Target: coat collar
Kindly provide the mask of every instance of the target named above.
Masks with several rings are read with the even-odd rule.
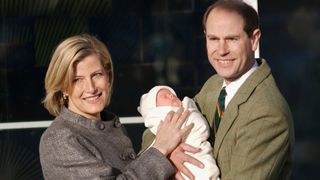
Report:
[[[259,66],[257,70],[251,74],[238,90],[234,97],[231,100],[222,118],[220,126],[217,134],[216,135],[214,147],[214,153],[216,159],[220,148],[224,138],[234,122],[237,117],[239,113],[239,105],[240,105],[248,100],[250,96],[258,85],[271,74],[271,72],[270,68],[267,63],[264,59],[257,59]],[[217,100],[215,100],[215,105],[217,102]]]
[[[108,126],[120,127],[121,125],[119,118],[114,114],[110,112],[106,111],[101,112],[101,116],[102,120],[95,120],[89,119],[79,114],[73,112],[68,109],[69,108],[63,107],[63,108],[59,116],[60,116],[62,120],[67,122],[73,124],[87,128],[91,129],[91,128],[95,129],[96,128],[100,128],[102,123],[103,125],[107,127]]]

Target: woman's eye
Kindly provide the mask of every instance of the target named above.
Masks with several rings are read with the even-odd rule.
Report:
[[[73,83],[79,83],[83,80],[79,78],[75,78],[73,81]]]
[[[95,73],[93,76],[93,77],[98,78],[104,75],[102,74],[104,73]]]

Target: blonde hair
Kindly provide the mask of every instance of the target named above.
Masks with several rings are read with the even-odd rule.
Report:
[[[78,35],[70,37],[66,39],[59,44],[54,52],[52,57],[46,74],[45,81],[45,85],[46,95],[43,101],[44,106],[49,112],[51,114],[55,116],[59,115],[63,107],[68,104],[64,97],[64,92],[68,92],[70,90],[74,76],[74,68],[76,63],[82,60],[86,57],[90,55],[95,54],[98,56],[101,63],[104,68],[106,73],[109,77],[110,89],[109,94],[109,98],[107,104],[108,105],[110,101],[111,97],[111,91],[113,83],[114,77],[113,65],[112,61],[111,56],[107,48],[103,43],[93,36],[86,34],[82,35]]]

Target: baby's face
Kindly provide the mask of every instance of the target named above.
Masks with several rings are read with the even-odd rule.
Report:
[[[178,98],[177,96],[176,96],[167,89],[160,89],[157,94],[156,101],[156,106],[170,106],[179,107],[181,106],[181,102]]]

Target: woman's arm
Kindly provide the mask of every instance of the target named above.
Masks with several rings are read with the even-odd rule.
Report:
[[[154,148],[151,148],[142,155],[130,163],[123,169],[118,169],[108,162],[108,160],[104,160],[98,149],[86,139],[80,136],[75,136],[72,134],[63,134],[63,137],[54,131],[43,137],[40,144],[40,158],[44,176],[46,180],[63,179],[122,179],[135,179],[140,180],[153,178],[156,179],[165,179],[171,176],[174,172],[174,168],[165,156],[161,152]],[[110,152],[111,156],[115,155],[111,152]]]
[[[107,161],[109,157],[102,157],[102,154],[106,154],[105,152],[101,153],[99,149],[87,139],[78,134],[76,136],[69,128],[61,126],[49,129],[42,137],[40,144],[40,157],[45,179],[114,179],[122,177],[126,179],[165,179],[173,175],[174,169],[170,162],[166,157],[181,141],[186,133],[191,130],[193,124],[181,130],[181,127],[188,115],[188,112],[182,113],[183,109],[176,113],[171,113],[160,126],[159,131],[159,135],[156,140],[155,146],[147,151],[139,157],[126,165],[123,169],[114,168],[119,166]],[[114,157],[116,152],[110,152],[110,159],[116,159],[119,157]]]

